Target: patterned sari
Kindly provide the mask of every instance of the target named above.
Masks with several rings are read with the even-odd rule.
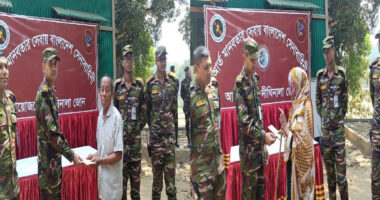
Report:
[[[295,67],[289,72],[296,89],[296,95],[293,101],[289,116],[288,126],[291,133],[286,139],[284,157],[286,163],[291,158],[291,199],[294,200],[311,200],[314,198],[315,176],[315,166],[313,142],[314,135],[313,132],[313,120],[312,105],[310,97],[310,86],[307,75],[304,70],[298,67]]]

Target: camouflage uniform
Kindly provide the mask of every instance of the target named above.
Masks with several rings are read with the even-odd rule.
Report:
[[[115,81],[114,88],[115,93],[114,100],[114,104],[121,114],[123,121],[123,142],[124,146],[123,165],[123,199],[127,199],[127,185],[128,179],[130,179],[131,191],[131,199],[137,200],[140,199],[140,184],[141,162],[141,131],[145,124],[146,105],[144,99],[144,88],[143,81],[139,78],[133,78],[130,87],[127,88],[124,77]]]
[[[341,199],[348,199],[348,190],[346,177],[345,148],[344,120],[347,109],[348,98],[347,95],[347,85],[344,68],[342,67],[335,66],[333,75],[331,79],[328,76],[327,69],[322,69],[317,72],[316,105],[318,114],[320,115],[322,123],[322,132],[323,156],[327,173],[329,192],[329,199],[333,200],[336,199],[336,184],[338,184]]]
[[[259,99],[260,97],[260,92],[258,88],[258,77],[254,75],[249,78],[244,70],[237,76],[233,92],[236,108],[239,131],[240,143],[240,164],[243,178],[242,185],[242,199],[264,199],[265,189],[265,177],[264,171],[265,167],[263,158],[265,138],[266,133],[263,129],[262,113]]]
[[[16,142],[17,132],[16,128],[17,120],[16,116],[15,103],[16,99],[13,93],[9,90],[5,90],[5,95],[4,99],[0,103],[1,106],[0,111],[0,199],[4,200],[13,199],[19,199],[19,194],[18,177],[16,169]]]
[[[219,127],[218,123],[219,119],[219,97],[217,89],[213,83],[209,84],[203,92],[196,79],[194,81],[190,89],[190,108],[191,136],[190,159],[191,157],[191,172],[192,192],[196,199],[212,199],[214,200],[225,199],[226,186],[225,179],[223,158],[223,154],[221,149]]]
[[[370,83],[370,91],[374,112],[372,120],[372,127],[370,131],[370,136],[372,152],[372,160],[371,158],[372,166],[371,184],[372,190],[372,199],[380,200],[380,57],[375,59],[372,63],[370,67],[370,77],[369,75]]]
[[[70,148],[64,136],[60,131],[60,125],[58,115],[58,106],[54,88],[49,88],[45,79],[40,86],[36,95],[35,104],[37,128],[38,154],[38,183],[40,191],[40,199],[61,199],[62,170],[61,161],[61,155],[64,155],[68,160],[72,162],[74,157],[74,153]]]
[[[166,188],[166,193],[169,199],[176,199],[175,172],[175,124],[178,123],[177,118],[177,105],[178,83],[177,79],[173,73],[169,72],[165,77],[164,83],[160,82],[156,73],[148,79],[147,83],[145,96],[147,104],[147,119],[150,130],[149,147],[151,148],[153,171],[153,176],[152,199],[160,199],[162,188],[162,183],[163,173],[164,171],[164,176]]]
[[[182,97],[184,104],[183,109],[184,115],[185,113],[186,127],[186,135],[188,140],[188,144],[190,144],[189,131],[190,133],[190,123],[189,119],[190,115],[189,109],[190,99],[190,79],[186,79],[186,78],[182,81],[181,85],[181,89],[180,94],[181,92],[181,99]]]

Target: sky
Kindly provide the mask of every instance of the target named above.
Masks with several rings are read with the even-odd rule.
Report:
[[[181,8],[181,14],[177,19],[177,20],[171,23],[169,23],[165,20],[161,26],[162,30],[161,37],[157,44],[157,46],[162,45],[166,46],[167,52],[168,52],[167,59],[167,63],[170,64],[176,64],[181,65],[183,64],[185,60],[189,60],[190,58],[190,49],[189,47],[182,38],[182,34],[178,31],[178,27],[179,23],[184,17],[185,13],[185,9],[187,5],[182,5]]]
[[[376,33],[379,33],[380,31],[380,22],[378,22],[377,26],[371,35],[370,39],[371,41],[372,47],[370,56],[368,57],[370,62],[372,62],[373,59],[380,56],[379,52],[378,51],[378,43],[375,38]],[[380,18],[380,9],[378,12],[379,20]]]

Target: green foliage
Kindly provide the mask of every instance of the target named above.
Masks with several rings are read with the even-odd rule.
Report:
[[[186,10],[186,14],[182,20],[179,23],[178,31],[182,34],[183,39],[190,47],[190,40],[191,26],[190,15],[190,11],[188,7]]]
[[[373,113],[372,101],[371,101],[369,89],[368,84],[369,86],[369,71],[365,70],[361,79],[362,85],[366,86],[368,86],[364,88],[354,96],[350,95],[349,94],[348,111],[346,115],[346,118],[352,119],[368,119],[372,117]]]
[[[176,9],[175,3],[184,4],[186,0],[115,0],[115,20],[117,33],[116,55],[119,59],[121,54],[120,49],[127,44],[132,44],[133,46],[135,62],[135,66],[134,75],[138,76],[145,79],[149,77],[152,72],[150,67],[154,65],[154,52],[153,47],[155,42],[159,40],[161,33],[161,25],[164,20],[171,20],[179,16],[179,9]],[[122,70],[118,70],[118,76],[121,76]],[[118,60],[118,69],[120,66],[120,60]]]
[[[361,88],[360,81],[363,76],[364,71],[367,69],[369,63],[366,58],[370,53],[371,48],[369,36],[369,28],[367,25],[366,21],[369,16],[376,17],[376,14],[370,13],[365,7],[361,7],[362,0],[339,0],[341,1],[329,0],[329,17],[331,17],[329,22],[330,28],[330,35],[333,35],[335,39],[335,45],[337,50],[336,59],[337,64],[346,67],[349,93],[354,97],[360,92]],[[370,0],[364,0],[367,2]]]

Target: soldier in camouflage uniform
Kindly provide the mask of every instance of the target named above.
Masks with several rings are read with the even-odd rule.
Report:
[[[372,200],[380,200],[380,56],[371,63],[370,68],[370,74],[369,78],[370,82],[370,92],[373,106],[374,110],[372,121],[372,127],[370,131],[370,136],[372,152],[372,160],[371,158],[372,166],[371,182],[372,194]],[[380,33],[376,33],[376,39],[378,39],[378,48],[380,53]]]
[[[240,143],[240,163],[242,174],[242,200],[259,200],[264,199],[265,189],[265,175],[264,170],[265,166],[264,161],[264,144],[272,144],[275,140],[275,135],[272,133],[266,133],[263,128],[262,112],[260,102],[260,92],[258,88],[258,77],[255,72],[257,64],[258,54],[258,43],[253,38],[247,38],[244,40],[243,53],[244,67],[241,73],[237,76],[233,92],[236,108],[239,131]]]
[[[185,77],[181,83],[181,89],[180,94],[181,92],[181,97],[183,100],[183,111],[185,115],[186,127],[186,134],[188,141],[188,147],[190,147],[190,140],[189,135],[190,129],[189,118],[189,114],[190,94],[190,89],[191,77],[189,69],[189,67],[186,67],[184,71],[185,71]]]
[[[209,51],[205,47],[201,46],[194,51],[194,69],[196,76],[190,88],[190,101],[191,145],[190,150],[192,194],[194,199],[207,200],[220,200],[225,199],[226,186],[224,168],[223,155],[220,144],[219,119],[219,96],[214,84],[210,84],[212,64]]]
[[[114,84],[114,89],[115,93],[114,100],[114,105],[119,111],[123,120],[123,142],[124,146],[123,165],[123,199],[127,199],[127,187],[128,179],[130,179],[131,190],[130,195],[133,200],[140,200],[140,184],[141,162],[141,131],[145,124],[146,105],[144,99],[144,87],[142,79],[133,77],[133,68],[134,62],[132,45],[125,45],[122,50],[122,58],[121,62],[124,72],[123,77],[116,80]]]
[[[1,77],[0,86],[0,105],[1,103],[0,110],[0,199],[4,200],[8,200],[19,199],[19,194],[18,177],[16,169],[16,151],[17,129],[16,130],[17,118],[16,114],[15,103],[16,99],[14,94],[9,90],[5,90],[8,83],[9,74],[7,61],[5,55],[0,51],[0,79]]]
[[[177,116],[177,108],[178,80],[173,72],[166,73],[166,48],[163,46],[158,46],[155,52],[157,71],[154,75],[147,80],[147,83],[145,95],[147,106],[147,120],[150,130],[149,144],[148,149],[151,153],[152,158],[153,172],[152,200],[160,199],[161,195],[163,174],[166,187],[166,192],[168,199],[176,199],[175,174],[175,169],[176,165],[175,160],[175,124],[178,123]]]
[[[57,99],[55,93],[54,83],[57,77],[58,69],[58,62],[60,59],[57,54],[57,50],[49,47],[42,52],[43,58],[42,69],[44,78],[38,90],[35,101],[36,119],[37,124],[38,158],[38,183],[40,191],[40,199],[61,199],[62,170],[61,159],[61,155],[65,156],[69,161],[73,161],[76,166],[78,166],[82,163],[82,159],[72,151],[63,134],[60,130],[60,125],[58,115],[58,108]]]
[[[317,111],[321,118],[322,123],[321,127],[322,133],[323,156],[328,179],[329,197],[330,200],[336,200],[336,184],[338,184],[341,199],[343,200],[348,199],[348,189],[346,177],[345,144],[344,120],[347,109],[348,98],[347,91],[347,83],[345,75],[345,69],[335,64],[334,56],[336,50],[334,46],[334,38],[331,36],[324,38],[323,42],[324,58],[326,62],[326,67],[317,72],[316,103]]]

